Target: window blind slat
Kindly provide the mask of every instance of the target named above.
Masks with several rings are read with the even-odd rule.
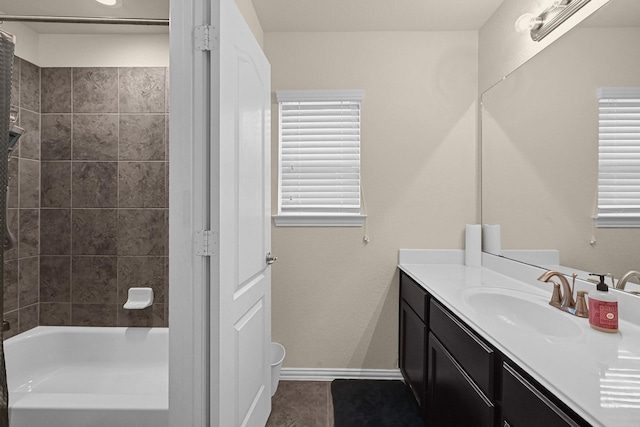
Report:
[[[292,101],[290,93],[285,97],[286,101],[280,101],[280,212],[323,213],[358,213],[360,208],[360,101],[348,100],[341,101],[333,91],[331,95],[334,99],[327,100],[313,91],[313,97],[321,99],[304,100],[305,93],[300,93],[301,99]]]
[[[599,165],[598,188],[598,224],[610,225],[614,223],[629,225],[628,219],[637,220],[636,226],[640,224],[640,87],[625,87],[607,88],[598,88],[599,105]]]

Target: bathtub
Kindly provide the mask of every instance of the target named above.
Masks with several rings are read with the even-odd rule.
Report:
[[[11,427],[168,427],[168,328],[49,327],[41,326],[4,341],[9,393],[9,414]]]

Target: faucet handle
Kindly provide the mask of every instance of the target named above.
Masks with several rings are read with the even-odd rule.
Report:
[[[588,292],[586,291],[578,291],[577,294],[577,303],[575,315],[579,317],[588,318],[589,316],[589,312],[588,307],[586,303],[585,296]]]
[[[560,284],[556,283],[557,282],[550,280],[553,285],[553,291],[551,299],[549,302],[549,304],[555,307],[560,307],[562,302],[562,298],[560,288]]]

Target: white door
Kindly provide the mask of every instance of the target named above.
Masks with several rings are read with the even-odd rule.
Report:
[[[233,0],[221,0],[212,4],[212,26],[219,29],[218,48],[212,52],[212,126],[211,151],[212,161],[211,194],[212,229],[217,229],[219,256],[211,258],[211,401],[211,425],[223,427],[249,426],[264,427],[271,409],[270,376],[271,309],[271,269],[267,261],[271,243],[270,222],[271,211],[270,204],[270,66],[268,62]]]

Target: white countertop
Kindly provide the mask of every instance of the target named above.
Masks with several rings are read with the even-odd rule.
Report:
[[[578,318],[548,305],[552,284],[536,282],[541,270],[526,265],[515,278],[509,263],[514,263],[494,256],[487,264],[483,255],[483,268],[463,266],[463,251],[413,251],[404,257],[401,249],[399,267],[444,305],[496,348],[516,363],[593,426],[620,427],[640,427],[640,326],[636,323],[625,320],[623,313],[640,312],[640,297],[625,298],[621,304],[619,334],[610,334],[597,331],[590,327],[587,319]],[[527,292],[527,297],[540,302],[550,311],[549,316],[560,314],[571,319],[572,332],[570,336],[550,336],[531,328],[514,325],[508,315],[501,318],[490,314],[469,303],[469,296],[479,287],[490,288],[497,293]],[[586,289],[584,284],[578,284],[575,288]]]

